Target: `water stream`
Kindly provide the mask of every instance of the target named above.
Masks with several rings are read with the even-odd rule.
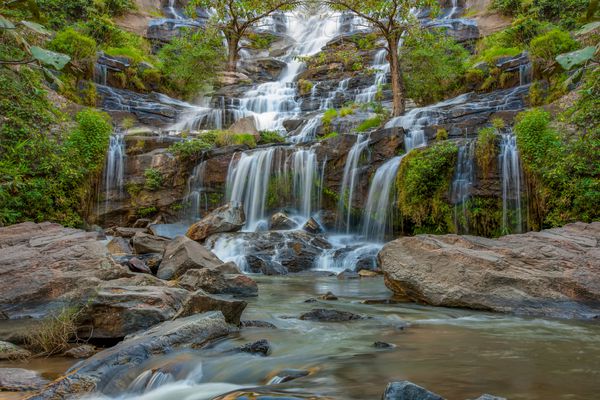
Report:
[[[470,140],[461,144],[459,148],[455,172],[452,183],[450,196],[452,204],[454,204],[454,223],[458,234],[469,234],[469,224],[467,212],[468,201],[470,197],[471,189],[475,180],[475,140]]]
[[[502,224],[503,232],[510,233],[521,233],[523,228],[521,196],[521,171],[519,155],[517,146],[516,137],[511,130],[507,133],[502,134],[501,149],[499,159],[502,182],[502,203],[503,207]]]

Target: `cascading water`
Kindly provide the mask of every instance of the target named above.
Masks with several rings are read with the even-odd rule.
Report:
[[[120,196],[123,192],[124,182],[125,167],[126,157],[124,135],[118,131],[110,137],[109,145],[104,172],[105,200],[107,202],[109,201],[111,192],[118,192]]]
[[[362,232],[365,237],[371,240],[375,240],[380,242],[384,240],[392,225],[391,221],[393,214],[392,210],[393,206],[393,201],[396,178],[401,161],[404,156],[398,156],[389,160],[379,167],[376,172],[371,183],[368,195],[368,199],[364,210],[362,226]]]
[[[387,55],[387,49],[380,49],[375,55],[372,67],[376,72],[373,85],[367,88],[355,97],[355,101],[359,103],[369,103],[375,100],[382,85],[386,83],[388,74],[390,73],[390,66],[386,59]]]
[[[467,211],[467,205],[475,178],[474,158],[475,154],[475,141],[471,140],[460,145],[459,148],[456,168],[452,183],[451,194],[451,201],[454,206],[454,221],[456,228],[458,234],[465,234],[469,232],[469,227]]]
[[[500,167],[502,178],[502,193],[503,215],[502,225],[503,233],[521,233],[523,227],[521,197],[521,172],[518,148],[517,147],[516,137],[511,130],[507,133],[502,134],[501,151],[499,158]]]
[[[366,135],[358,134],[356,143],[355,143],[348,153],[344,169],[342,184],[340,188],[338,207],[338,230],[340,230],[345,223],[345,230],[347,234],[350,233],[350,226],[355,186],[357,182],[357,178],[359,171],[359,167],[358,165],[363,151],[368,147],[369,141],[369,137]]]
[[[208,212],[208,198],[204,186],[204,175],[207,162],[203,161],[194,167],[193,171],[187,182],[187,193],[184,199],[184,204],[186,204],[185,213],[185,219],[194,222],[201,218],[201,211]]]

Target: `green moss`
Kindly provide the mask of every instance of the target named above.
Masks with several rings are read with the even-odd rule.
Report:
[[[349,115],[353,115],[354,113],[355,112],[353,107],[343,107],[343,108],[339,110],[339,116],[343,118]]]
[[[173,144],[169,147],[169,151],[173,154],[177,155],[183,159],[187,159],[192,158],[197,156],[204,151],[211,149],[213,147],[213,143],[207,142],[201,138],[194,138],[194,139],[178,142]]]
[[[333,109],[327,109],[329,110],[325,111],[322,117],[322,127],[323,133],[327,134],[331,133],[331,125],[334,119],[338,118],[339,115],[337,110]]]
[[[364,121],[356,128],[356,132],[363,132],[371,130],[377,128],[381,126],[383,122],[383,117],[379,115],[376,116],[372,118],[371,118]]]
[[[466,213],[469,226],[469,231],[473,234],[486,237],[497,237],[502,235],[502,198],[493,198],[473,197],[468,200],[466,206],[467,213]]]
[[[235,133],[228,131],[224,130],[222,131],[212,131],[216,135],[215,140],[215,144],[219,147],[234,145],[246,145],[251,148],[256,147],[256,140],[253,134],[247,134]]]
[[[308,94],[311,93],[312,89],[313,89],[314,85],[311,81],[303,79],[298,80],[298,90],[300,95],[303,96]]]
[[[145,207],[137,209],[136,211],[136,215],[141,218],[149,217],[150,216],[155,215],[158,211],[158,209],[154,206],[148,206],[150,207]]]
[[[498,153],[497,138],[497,133],[496,129],[492,127],[484,128],[479,131],[476,146],[476,160],[479,168],[482,172],[486,178],[493,170]]]
[[[319,137],[319,140],[325,140],[337,137],[339,136],[339,133],[337,132],[332,132],[328,134],[323,136]]]
[[[437,130],[436,135],[436,141],[440,141],[447,140],[448,138],[448,133],[446,129],[441,128]]]

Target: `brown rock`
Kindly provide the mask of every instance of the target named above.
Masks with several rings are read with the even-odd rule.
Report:
[[[188,230],[186,236],[196,241],[203,241],[211,235],[216,233],[235,232],[240,230],[245,223],[245,214],[242,206],[235,206],[231,204],[227,204],[216,209],[200,221],[192,225]]]
[[[141,232],[137,232],[132,239],[133,248],[137,254],[158,253],[163,252],[169,241],[168,239],[156,236]]]
[[[378,273],[370,270],[362,269],[357,274],[361,277],[375,277],[379,275]]]
[[[427,235],[400,238],[385,245],[378,256],[385,276],[385,283],[397,297],[438,306],[459,307],[525,314],[572,318],[594,318],[600,315],[600,222],[590,224],[580,223],[570,224],[560,228],[490,239],[471,236],[443,235],[439,236]]]
[[[187,271],[191,269],[214,268],[224,263],[210,251],[200,244],[188,238],[182,236],[174,240],[166,247],[163,259],[158,269],[157,276],[162,279],[168,280],[177,278],[182,275]]]
[[[336,296],[331,292],[327,292],[327,293],[321,296],[320,298],[324,300],[332,301],[334,300],[338,300],[338,297]]]
[[[315,219],[311,217],[308,221],[304,224],[303,229],[308,232],[313,234],[317,234],[323,232],[323,229]]]
[[[280,212],[274,214],[271,218],[270,225],[270,230],[289,230],[295,228],[297,225],[297,223],[291,219],[284,213]]]
[[[214,270],[221,272],[225,274],[241,274],[242,272],[234,262],[226,262],[214,268]]]
[[[31,353],[27,350],[15,345],[9,342],[0,341],[0,360],[14,360],[26,358],[30,357]]]
[[[134,272],[144,273],[148,274],[152,274],[152,271],[143,261],[136,257],[132,257],[128,262],[129,269]]]
[[[179,286],[191,291],[201,289],[209,293],[216,294],[229,294],[241,296],[257,296],[258,290],[256,282],[250,278],[244,275],[226,275],[216,270],[206,268],[202,269],[192,269],[187,271],[178,281]]]
[[[19,368],[0,368],[0,391],[28,391],[40,389],[49,382],[39,376],[38,372]]]
[[[84,344],[85,345],[80,345],[72,348],[66,351],[64,355],[68,357],[82,359],[88,358],[92,356],[97,353],[97,349],[92,345]]]
[[[129,240],[122,237],[115,237],[107,244],[107,248],[110,253],[114,255],[121,255],[132,254],[133,250],[130,244]]]
[[[201,290],[199,290],[191,294],[190,294],[181,308],[173,318],[174,319],[181,318],[196,314],[212,311],[220,311],[224,315],[226,322],[239,325],[242,312],[243,312],[247,304],[245,301],[233,299],[211,295]]]

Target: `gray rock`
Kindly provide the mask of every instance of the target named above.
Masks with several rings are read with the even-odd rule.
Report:
[[[26,358],[30,357],[31,353],[27,350],[15,345],[9,342],[0,341],[0,360],[14,360]]]
[[[28,391],[41,389],[48,381],[42,378],[37,372],[19,368],[0,368],[0,391]]]
[[[163,252],[169,242],[168,239],[156,236],[141,232],[138,232],[133,236],[132,241],[133,247],[136,253],[136,254],[159,253]]]
[[[215,268],[224,263],[216,257],[212,252],[200,244],[184,236],[175,239],[166,247],[163,259],[157,272],[157,276],[162,279],[168,280],[177,278],[183,275],[187,271],[191,269]]]
[[[355,314],[350,312],[342,311],[331,309],[312,309],[311,311],[300,315],[299,319],[304,320],[324,322],[340,322],[365,319],[365,317],[360,315]]]
[[[192,225],[188,230],[186,234],[190,239],[197,241],[203,241],[212,234],[230,232],[237,232],[245,225],[245,214],[242,206],[235,206],[231,204],[227,204],[216,209],[200,221]]]
[[[239,296],[256,296],[258,293],[258,287],[255,281],[246,275],[240,274],[225,274],[213,269],[203,268],[205,269],[196,269],[188,270],[178,281],[179,286],[191,291],[201,289],[209,293],[216,294],[229,294]]]
[[[277,327],[273,324],[265,321],[253,320],[244,320],[246,321],[241,321],[240,326],[244,328],[260,328],[277,329]]]
[[[390,349],[395,347],[394,345],[389,343],[378,341],[377,341],[373,343],[373,345],[374,347],[380,349]]]
[[[233,262],[226,262],[214,268],[215,271],[217,271],[221,272],[225,274],[242,274],[242,273],[238,266]]]
[[[223,337],[235,331],[234,327],[226,323],[225,319],[219,311],[209,313],[199,314],[171,321],[164,322],[138,334],[130,336],[115,346],[100,352],[69,370],[65,376],[57,380],[45,388],[43,392],[30,398],[33,400],[46,400],[67,398],[74,395],[79,397],[96,390],[101,390],[113,377],[126,374],[128,370],[145,362],[151,358],[161,354],[166,354],[183,347],[190,347],[197,348],[206,345],[209,341]]]
[[[423,388],[409,381],[398,381],[389,383],[383,395],[382,400],[444,400],[442,397]]]
[[[91,345],[86,344],[80,345],[72,348],[66,351],[64,355],[68,357],[82,359],[88,358],[92,356],[97,353],[96,348]]]
[[[353,271],[347,269],[343,271],[337,275],[337,279],[342,280],[360,279],[360,275],[357,272]]]
[[[507,400],[506,398],[502,397],[500,397],[488,394],[484,394],[482,395],[476,399],[474,400]]]
[[[140,259],[136,257],[132,257],[128,262],[128,265],[131,271],[134,272],[152,274],[152,272],[148,266]]]
[[[321,296],[321,299],[330,301],[337,300],[338,300],[338,297],[331,292],[330,291],[325,294]]]
[[[309,371],[304,370],[292,369],[284,369],[276,374],[276,376],[271,379],[268,384],[271,385],[275,384],[279,384],[291,381],[299,378],[304,377],[309,375]]]

